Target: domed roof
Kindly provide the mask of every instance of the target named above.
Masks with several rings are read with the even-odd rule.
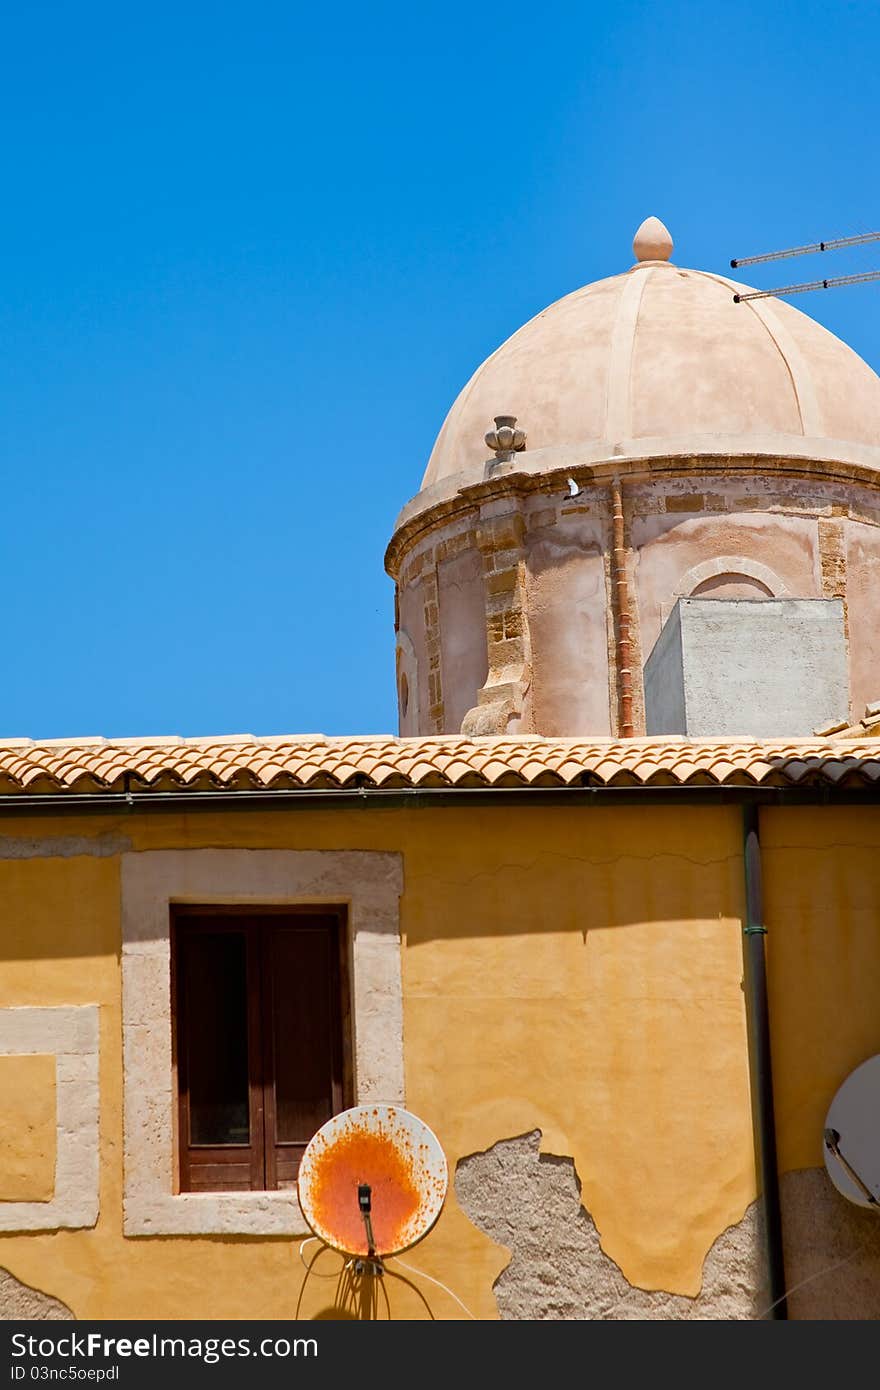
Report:
[[[526,453],[517,454],[514,468],[556,467],[553,456],[562,447],[571,465],[575,447],[586,460],[632,454],[773,452],[859,460],[880,468],[880,377],[848,346],[803,313],[776,298],[736,302],[733,295],[749,288],[718,274],[679,267],[669,260],[673,242],[662,222],[650,217],[638,230],[634,243],[637,263],[626,272],[592,283],[549,306],[515,333],[479,367],[454,404],[437,439],[422,485],[425,489],[455,475],[482,473],[489,453],[484,438],[496,416],[514,416],[527,437]],[[549,451],[542,462],[529,456],[535,451]],[[830,447],[820,441],[835,441],[852,447]]]

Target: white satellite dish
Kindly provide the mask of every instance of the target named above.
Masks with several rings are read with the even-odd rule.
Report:
[[[346,1254],[380,1260],[406,1250],[426,1235],[438,1218],[446,1196],[448,1181],[447,1160],[435,1135],[425,1123],[406,1110],[388,1103],[354,1107],[334,1116],[315,1134],[302,1155],[297,1184],[302,1213],[314,1235],[331,1247]]]
[[[851,1202],[864,1207],[880,1208],[880,1054],[864,1062],[851,1073],[838,1090],[829,1109],[825,1124],[823,1149],[826,1169],[836,1189]]]

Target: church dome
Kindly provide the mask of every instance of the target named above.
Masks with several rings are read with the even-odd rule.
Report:
[[[517,453],[513,469],[542,470],[605,458],[700,453],[803,455],[880,466],[880,379],[854,351],[808,316],[779,299],[734,300],[749,288],[716,273],[683,268],[671,262],[672,240],[662,223],[650,217],[635,234],[636,263],[628,271],[593,283],[557,301],[519,329],[479,367],[453,405],[437,440],[421,487],[426,490],[456,476],[463,484],[482,477],[489,452],[483,439],[496,416],[513,416],[526,435],[526,453]]]

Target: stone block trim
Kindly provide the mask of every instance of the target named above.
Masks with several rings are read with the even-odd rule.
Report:
[[[400,854],[362,851],[301,851],[193,849],[133,852],[121,859],[122,921],[124,1113],[124,1231],[127,1236],[223,1234],[285,1236],[308,1234],[295,1192],[179,1193],[177,1177],[170,979],[170,908],[173,903],[272,905],[345,902],[348,906],[356,1102],[382,1101],[405,1104],[399,899],[404,888]]]
[[[466,713],[461,730],[471,736],[505,733],[510,725],[528,729],[531,722],[531,644],[528,620],[527,563],[525,550],[526,520],[522,511],[505,503],[487,504],[482,513],[476,539],[482,557],[488,667],[487,678],[477,697],[477,705]]]
[[[95,1226],[99,1210],[99,1082],[98,1078],[99,1010],[97,1005],[44,1007],[12,1007],[0,1009],[0,1055],[49,1054],[56,1058],[56,1166],[53,1198],[46,1201],[0,1202],[0,1231],[27,1231],[73,1229]]]
[[[821,573],[822,596],[828,598],[846,598],[846,540],[844,524],[840,519],[819,519],[818,524],[819,550]]]

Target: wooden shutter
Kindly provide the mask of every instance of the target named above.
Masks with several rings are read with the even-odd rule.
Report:
[[[316,1130],[343,1107],[343,1085],[339,919],[335,916],[302,916],[263,926],[263,990],[266,1168],[266,1187],[294,1187],[303,1150]]]

